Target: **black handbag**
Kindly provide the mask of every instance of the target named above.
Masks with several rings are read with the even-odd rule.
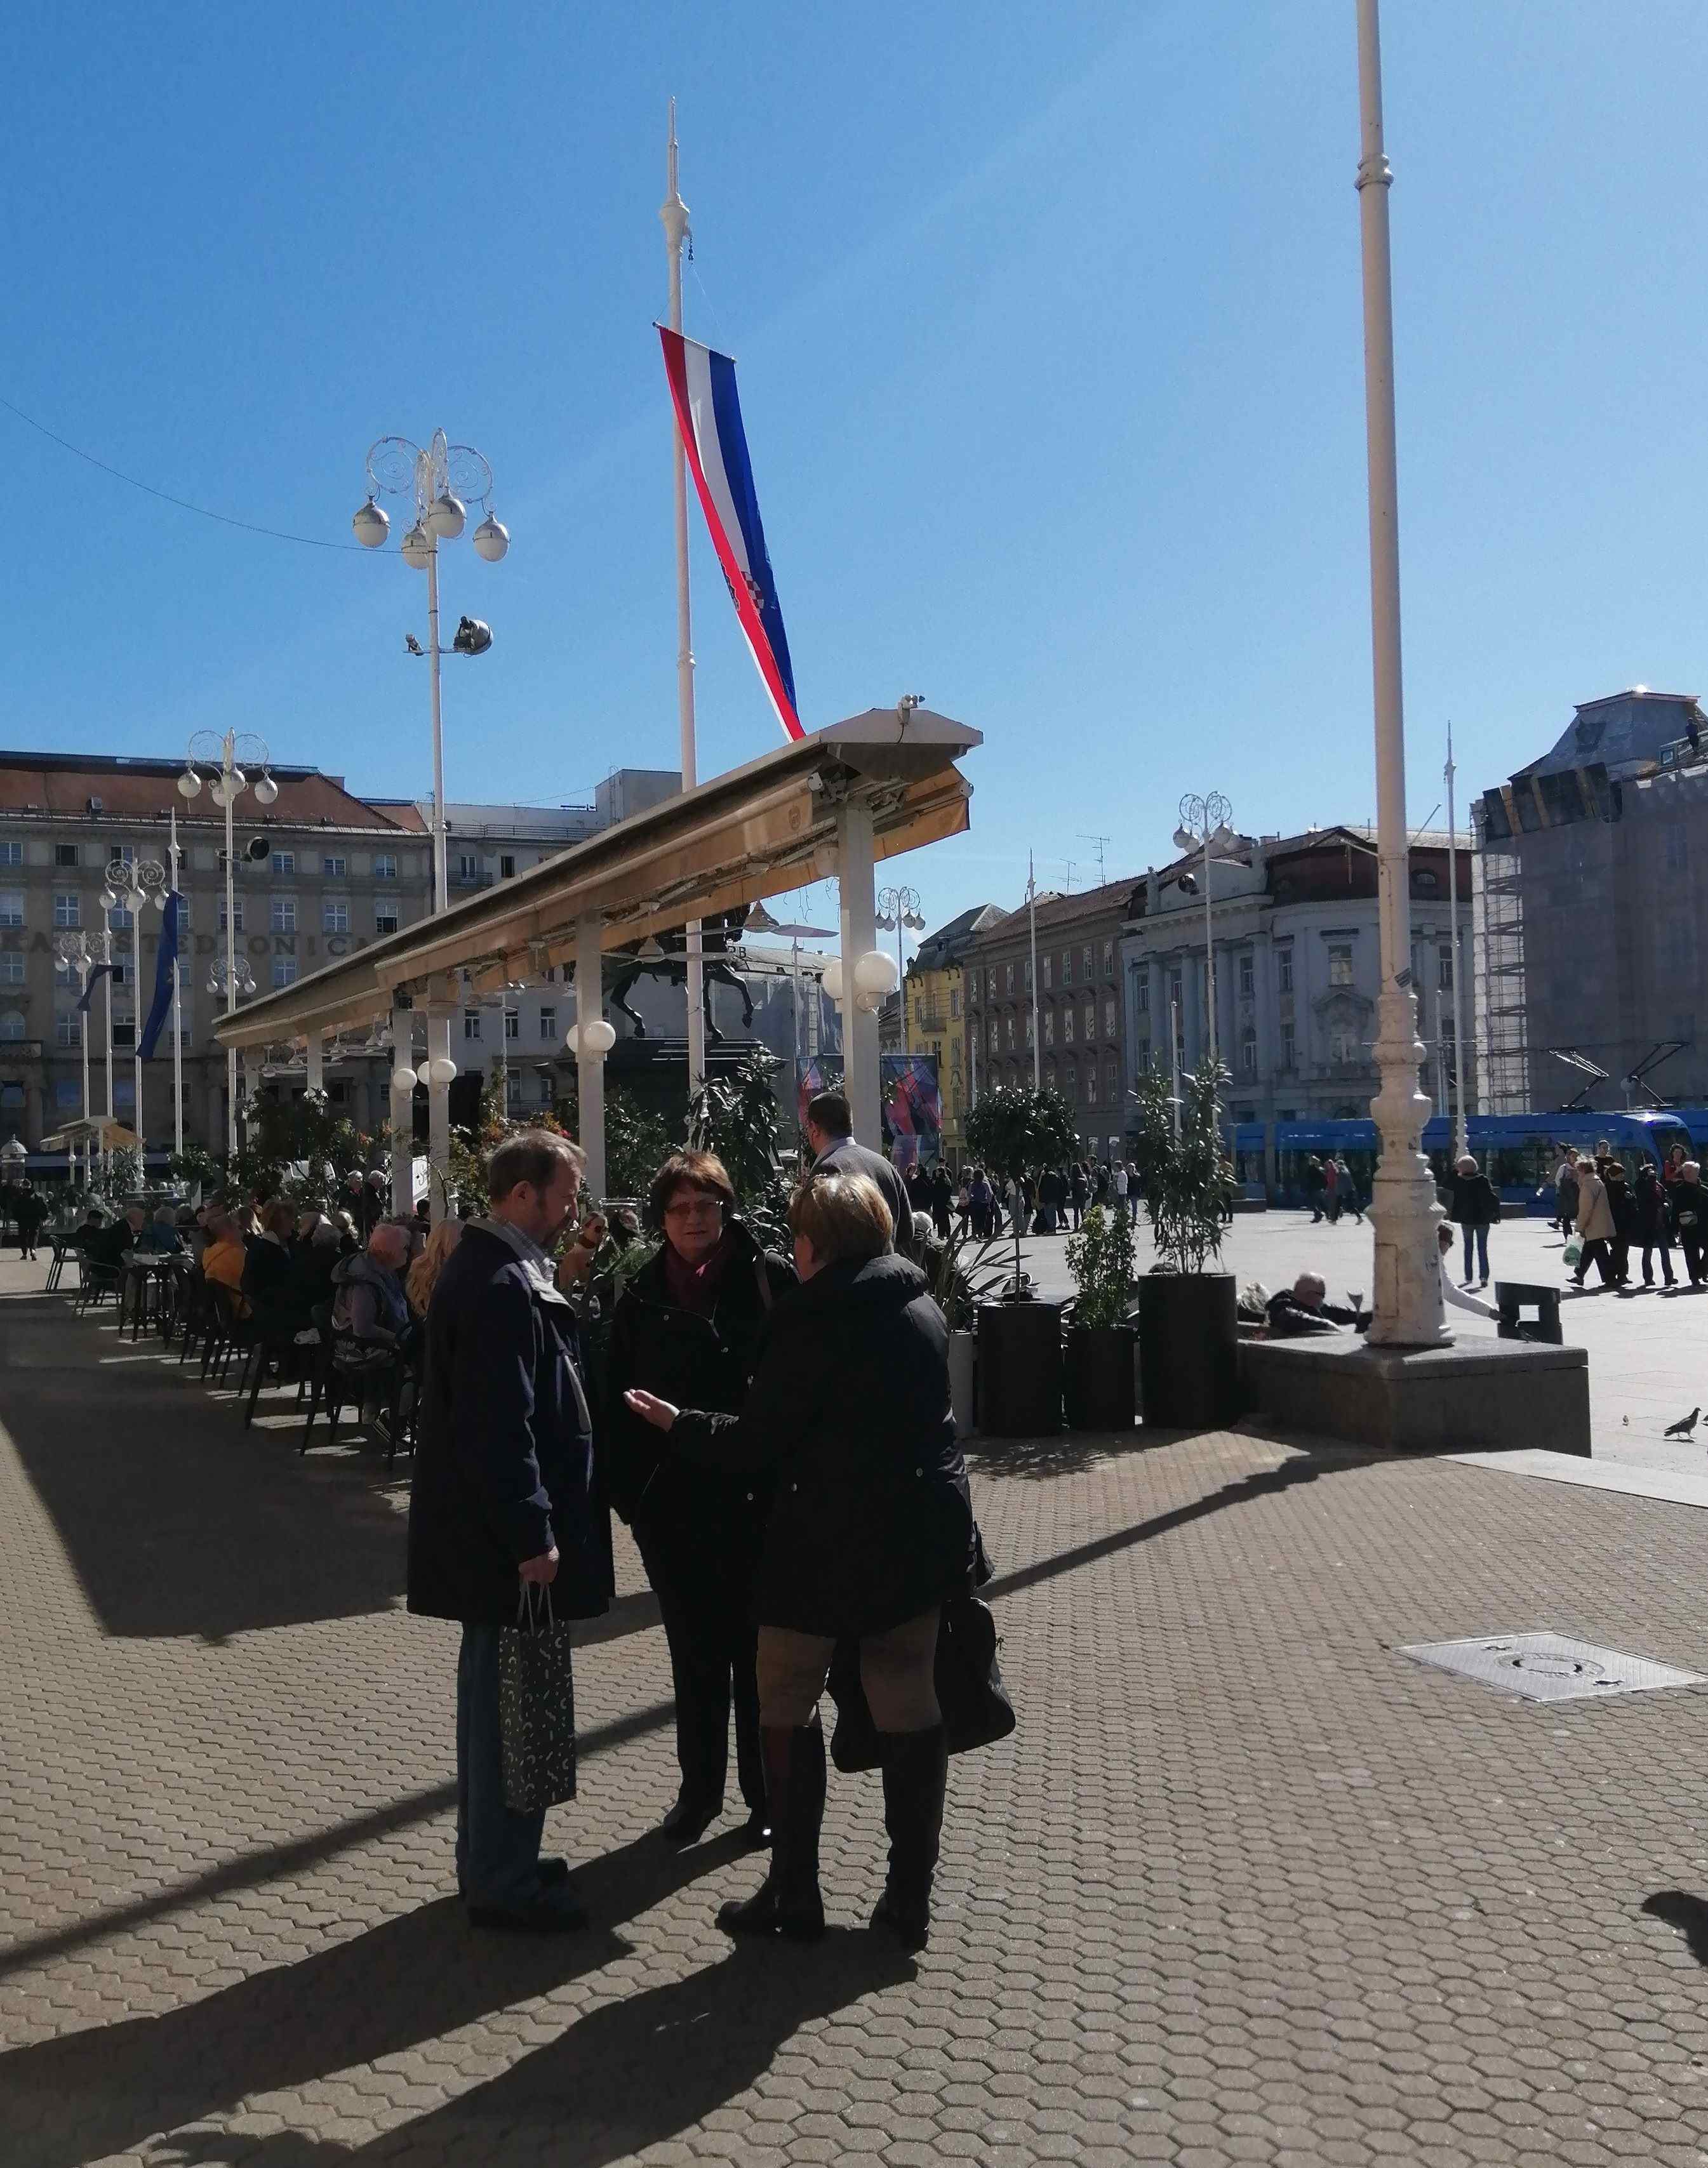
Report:
[[[531,1813],[574,1799],[577,1793],[577,1764],[571,1623],[553,1620],[549,1588],[534,1589],[524,1583],[519,1600],[517,1626],[501,1632],[499,1650],[500,1724],[505,1803],[513,1812]]]
[[[1013,1733],[1018,1719],[998,1662],[999,1643],[991,1608],[975,1596],[965,1594],[950,1598],[943,1607],[934,1666],[935,1686],[950,1754],[959,1754],[996,1743]],[[830,1750],[837,1769],[849,1774],[880,1767],[882,1757],[881,1737],[875,1726],[860,1679],[858,1641],[844,1640],[837,1644],[827,1682],[838,1714]]]

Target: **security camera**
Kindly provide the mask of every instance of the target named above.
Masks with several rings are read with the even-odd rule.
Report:
[[[245,855],[249,863],[259,864],[270,859],[272,850],[270,837],[265,835],[258,835],[250,838],[245,847]]]
[[[492,636],[489,627],[485,622],[464,615],[460,620],[452,644],[454,652],[473,656],[484,652],[492,645]]]
[[[405,638],[407,651],[412,656],[422,657],[426,652],[412,632],[406,632]]]

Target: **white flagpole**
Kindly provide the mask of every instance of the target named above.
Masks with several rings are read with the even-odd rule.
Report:
[[[1455,768],[1453,757],[1450,720],[1447,731],[1447,757],[1445,771],[1449,820],[1450,938],[1451,950],[1451,989],[1455,1034],[1454,1060],[1455,1158],[1468,1153],[1467,1109],[1465,1098],[1467,1056],[1462,987],[1463,973],[1458,929],[1456,858]]]
[[[1035,1092],[1041,1089],[1041,1039],[1040,1016],[1035,916],[1035,884],[1032,855],[1029,851],[1029,874],[1028,898],[1031,976],[1031,1018],[1033,1025],[1033,1069]]]
[[[182,926],[181,903],[176,913],[178,954],[174,962],[173,1001],[174,1128],[174,1150],[181,1156],[184,1150],[182,1034],[181,1030]],[[169,852],[171,868],[171,891],[175,896],[179,890],[181,853],[177,835],[175,806],[172,809]]]
[[[694,693],[688,542],[687,477],[685,455],[674,413],[672,421],[678,647],[677,662],[682,778],[684,793],[697,785]],[[667,196],[659,213],[666,231],[668,267],[668,321],[673,332],[683,331],[681,254],[689,231],[688,210],[679,196],[674,98],[670,98],[667,157]],[[705,1083],[705,1063],[701,922],[696,918],[685,928],[688,1069],[690,1096]]]

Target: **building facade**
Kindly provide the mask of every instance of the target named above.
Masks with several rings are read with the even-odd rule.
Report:
[[[1578,1104],[1606,1110],[1663,1101],[1693,1106],[1708,1101],[1708,1055],[1698,1032],[1708,1018],[1708,719],[1695,695],[1657,693],[1639,687],[1578,706],[1572,721],[1550,750],[1477,800],[1479,949],[1477,1029],[1486,1076],[1485,1110],[1502,1113]]]
[[[143,1107],[136,1107],[134,1055],[137,1030],[152,998],[161,920],[153,909],[103,911],[98,900],[111,860],[168,864],[173,814],[181,849],[181,1012],[185,1140],[224,1150],[227,1064],[211,1033],[225,996],[210,988],[210,969],[226,954],[223,816],[206,789],[187,801],[176,789],[183,762],[0,752],[0,1140],[14,1134],[32,1151],[64,1122],[89,1110],[139,1127],[152,1155],[171,1148],[174,1129],[171,1025],[143,1071]],[[432,886],[427,842],[317,770],[274,767],[278,800],[263,809],[247,794],[236,805],[235,928],[239,954],[260,991],[271,991],[427,914]],[[328,1094],[363,1129],[378,1129],[386,1119],[391,1061],[384,1049],[348,1047],[327,1063]],[[78,1011],[78,980],[58,962],[59,938],[67,933],[111,938],[112,986],[99,985],[86,1013]],[[90,1057],[90,1106],[82,1106],[84,1039]],[[113,1103],[105,1098],[109,1044],[113,1052]]]
[[[1035,901],[1036,1002],[1032,977],[1033,915],[1025,906],[1003,914],[968,937],[964,956],[966,1064],[970,1102],[989,1086],[1032,1083],[1035,1070],[1041,1084],[1059,1089],[1074,1115],[1083,1154],[1104,1160],[1124,1149],[1129,1084],[1128,1018],[1121,982],[1120,949],[1135,885],[1131,877],[1076,895],[1044,893]]]
[[[1232,1078],[1225,1103],[1233,1122],[1365,1117],[1380,1082],[1373,1056],[1381,972],[1374,832],[1360,827],[1332,827],[1291,837],[1240,838],[1237,852],[1210,863],[1208,936],[1201,853],[1152,871],[1134,887],[1121,945],[1127,1039],[1136,1071],[1170,1065],[1169,1033],[1181,1071],[1195,1071],[1207,1057],[1210,1039],[1207,956],[1213,956],[1216,1052]],[[1409,858],[1413,982],[1419,991],[1419,1034],[1428,1050],[1423,1087],[1434,1102],[1450,1100],[1456,1087],[1447,836],[1429,832],[1416,837]],[[1470,954],[1472,870],[1469,848],[1457,853],[1461,969]],[[1474,1076],[1466,1061],[1467,1106],[1474,1104]]]
[[[928,1055],[935,1057],[942,1117],[941,1148],[950,1163],[958,1165],[964,1153],[963,1126],[968,1105],[967,958],[975,938],[1005,916],[998,906],[988,904],[972,907],[923,939],[907,970],[901,992],[902,1028],[897,1051]]]

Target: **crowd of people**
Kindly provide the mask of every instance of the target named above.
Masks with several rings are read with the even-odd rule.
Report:
[[[1607,1140],[1600,1140],[1591,1155],[1562,1152],[1555,1172],[1555,1225],[1577,1249],[1571,1283],[1583,1288],[1593,1264],[1603,1286],[1630,1287],[1632,1252],[1636,1251],[1642,1286],[1654,1287],[1657,1260],[1665,1288],[1676,1285],[1672,1251],[1679,1248],[1686,1283],[1694,1289],[1708,1283],[1708,1189],[1704,1188],[1700,1165],[1681,1144],[1673,1145],[1662,1168],[1645,1161],[1632,1178]]]
[[[910,1173],[907,1188],[915,1209],[928,1212],[941,1240],[950,1240],[952,1232],[985,1241],[1010,1235],[1040,1236],[1077,1231],[1093,1206],[1118,1209],[1136,1220],[1142,1193],[1137,1175],[1131,1162],[1081,1160],[1062,1165],[1029,1168],[1005,1175],[974,1162],[955,1178],[944,1168]]]

